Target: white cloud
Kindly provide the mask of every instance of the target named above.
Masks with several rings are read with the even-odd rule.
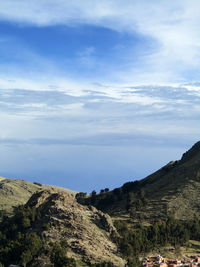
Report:
[[[11,123],[4,129],[9,129],[10,137],[18,133],[18,126],[24,124],[29,118],[29,124],[31,128],[28,134],[31,138],[38,138],[46,136],[51,136],[51,138],[64,138],[77,135],[83,136],[94,135],[101,133],[125,133],[130,134],[134,132],[140,134],[151,133],[154,135],[161,135],[176,134],[192,132],[200,127],[195,122],[199,117],[199,101],[200,99],[195,90],[188,89],[183,86],[137,86],[127,87],[113,86],[94,86],[90,85],[90,91],[86,84],[81,88],[79,84],[71,84],[66,81],[54,81],[53,89],[49,90],[48,83],[39,83],[39,81],[19,80],[6,81],[0,79],[0,86],[2,87],[1,81],[4,81],[7,88],[2,89],[0,96],[1,118],[1,123],[7,123],[12,121],[12,115],[17,123]],[[26,129],[22,127],[20,132],[23,136],[27,136]],[[17,87],[22,89],[15,89],[13,85]],[[5,119],[6,115],[9,118]]]
[[[130,1],[114,0],[88,0],[84,1],[80,0],[71,1],[67,0],[37,0],[29,2],[24,0],[6,1],[0,0],[0,18],[5,20],[17,22],[25,24],[33,24],[40,27],[59,24],[68,25],[74,25],[83,23],[105,27],[121,32],[127,31],[132,34],[137,33],[148,37],[150,42],[154,40],[152,50],[142,55],[139,64],[135,64],[134,56],[128,55],[132,64],[129,64],[124,72],[115,70],[115,77],[120,77],[122,82],[136,82],[140,81],[152,83],[153,82],[168,82],[186,80],[184,76],[188,69],[199,69],[200,43],[200,34],[199,30],[200,18],[200,2],[197,0],[179,0],[173,1],[163,0],[159,1],[139,0]],[[90,50],[81,52],[80,59],[84,64],[95,65],[94,58],[90,55],[94,52]]]
[[[50,101],[51,107],[44,99],[39,102],[23,103],[14,105],[16,109],[11,109],[12,105],[6,102],[8,106],[5,112],[20,115],[19,121],[23,124],[23,118],[44,119],[49,126],[47,128],[33,121],[34,128],[40,129],[40,133],[28,132],[32,138],[52,134],[52,138],[57,137],[58,131],[52,131],[53,123],[47,122],[48,118],[60,119],[65,122],[65,126],[61,122],[58,128],[60,133],[72,136],[78,132],[82,134],[96,134],[100,132],[119,132],[125,129],[130,133],[134,131],[141,133],[147,132],[158,133],[168,134],[176,131],[179,135],[184,129],[185,135],[199,130],[198,126],[191,127],[184,126],[183,117],[196,120],[195,116],[199,114],[197,102],[199,101],[199,86],[193,85],[180,85],[174,82],[186,79],[182,73],[193,68],[198,69],[200,64],[199,55],[200,33],[198,29],[200,21],[200,2],[195,0],[188,1],[184,0],[169,1],[165,0],[158,1],[140,0],[129,1],[115,0],[78,0],[72,1],[60,0],[56,1],[50,0],[37,0],[29,2],[24,0],[6,1],[0,0],[0,19],[21,23],[23,27],[32,24],[38,27],[60,24],[67,25],[73,25],[85,23],[108,28],[120,32],[127,32],[133,35],[137,34],[147,37],[150,43],[154,42],[151,50],[143,53],[136,65],[134,57],[129,50],[127,57],[131,59],[124,71],[114,71],[113,76],[117,82],[106,82],[103,77],[98,80],[103,86],[93,84],[94,80],[87,81],[81,78],[76,80],[65,77],[53,63],[37,55],[31,51],[27,51],[27,58],[35,60],[36,64],[40,63],[39,68],[44,69],[43,74],[36,72],[29,74],[25,73],[13,76],[6,74],[0,76],[0,88],[9,90],[17,88],[36,92],[45,91],[47,99],[49,92],[60,92],[76,98],[73,103],[62,104]],[[77,55],[84,64],[95,65],[93,58],[95,51],[95,47],[88,47]],[[132,86],[145,84],[149,85],[145,90],[139,92],[137,87],[133,90]],[[157,84],[158,88],[152,88],[149,84]],[[168,89],[164,88],[165,83],[170,85]],[[176,124],[169,126],[173,119]],[[181,91],[182,96],[176,94]],[[184,87],[188,92],[183,91]],[[0,65],[2,70],[4,65]]]
[[[13,57],[19,56],[16,62],[0,62],[0,121],[1,127],[0,138],[4,150],[1,169],[7,171],[22,158],[21,169],[24,170],[24,160],[28,159],[30,155],[38,159],[39,164],[31,162],[31,169],[37,170],[40,164],[47,169],[54,168],[55,161],[62,162],[62,168],[70,171],[70,163],[75,166],[74,171],[81,164],[88,166],[88,170],[81,172],[79,182],[91,172],[91,165],[95,170],[91,180],[95,180],[94,176],[100,173],[93,162],[98,161],[97,145],[108,148],[100,155],[104,162],[98,166],[100,170],[103,166],[109,176],[118,165],[123,173],[126,168],[120,166],[120,162],[130,161],[131,172],[139,167],[134,162],[141,158],[141,166],[148,165],[152,154],[152,148],[166,144],[176,147],[180,144],[192,143],[199,139],[200,126],[199,122],[200,110],[199,104],[200,98],[200,83],[182,83],[191,80],[190,72],[193,78],[200,68],[200,33],[199,29],[200,21],[200,0],[194,0],[150,0],[36,0],[32,1],[22,0],[0,0],[0,21],[5,20],[21,27],[41,27],[57,25],[68,25],[75,27],[84,24],[107,28],[116,31],[120,34],[127,33],[134,38],[142,37],[149,44],[148,48],[139,48],[139,58],[135,58],[137,51],[133,41],[133,47],[119,50],[119,57],[122,50],[126,62],[121,67],[109,65],[109,59],[99,63],[103,65],[102,69],[106,70],[102,76],[87,79],[80,74],[76,80],[57,62],[38,54],[37,51],[31,51],[31,46],[21,43],[9,36],[0,36],[0,47],[5,47],[11,52]],[[96,67],[97,61],[95,47],[89,46],[76,53],[76,60],[87,67]],[[154,150],[154,157],[159,161],[166,156],[163,152],[159,154]],[[104,167],[117,157],[119,162],[115,160],[110,172]],[[152,144],[151,151],[148,156],[146,155],[148,144]],[[119,146],[124,149],[124,153],[116,152]],[[91,145],[92,156],[88,156],[90,151],[87,145]],[[108,151],[112,151],[113,155],[106,158]],[[38,147],[46,144],[48,149]],[[16,144],[18,148],[10,148]],[[65,160],[67,152],[69,160]],[[43,157],[47,160],[45,166]],[[17,47],[19,53],[16,53],[16,43]],[[99,175],[101,180],[104,175]],[[66,169],[66,161],[69,165]],[[114,150],[109,147],[115,146]],[[128,150],[132,152],[127,155]],[[9,50],[6,44],[10,45]],[[50,148],[51,143],[54,147]]]

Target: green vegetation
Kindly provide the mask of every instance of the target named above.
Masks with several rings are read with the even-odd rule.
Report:
[[[61,266],[75,267],[76,265],[74,260],[66,257],[66,245],[62,243],[62,247],[59,243],[54,243],[49,247],[44,239],[35,232],[32,229],[33,224],[41,217],[39,209],[32,208],[23,206],[20,206],[17,211],[15,216],[11,217],[4,216],[2,221],[0,224],[0,266],[7,266],[11,263],[17,264],[21,264],[23,266],[31,266],[31,262],[36,258],[42,253],[46,253],[50,255],[51,262],[54,263],[55,267],[63,267]]]
[[[51,262],[53,263],[55,267],[63,267],[67,266],[68,267],[76,267],[76,263],[74,259],[66,257],[66,251],[65,247],[60,247],[62,246],[58,243],[56,242],[52,244],[52,246],[50,258]]]
[[[16,213],[16,216],[9,218],[5,216],[0,224],[0,262],[7,266],[11,263],[15,263],[16,264],[21,263],[24,267],[28,263],[32,261],[34,257],[39,255],[41,251],[42,246],[42,242],[41,238],[36,234],[38,233],[28,231],[34,221],[38,219],[39,213],[35,213],[37,212],[33,208],[32,212],[29,208],[27,210],[24,206],[20,206]]]
[[[67,240],[61,238],[64,236],[57,235],[57,230],[60,231],[65,230],[68,235],[71,231],[71,227],[73,223],[66,224],[67,220],[67,215],[65,217],[64,212],[68,211],[67,209],[63,210],[60,209],[60,203],[63,203],[63,196],[65,196],[68,203],[74,203],[72,196],[69,202],[69,196],[62,193],[56,193],[53,189],[51,193],[50,191],[37,192],[25,206],[21,205],[16,210],[15,215],[11,217],[3,216],[0,226],[0,262],[2,266],[9,266],[9,264],[14,264],[22,266],[38,266],[37,263],[41,264],[44,262],[51,263],[56,267],[65,267],[63,266],[72,267],[81,266],[106,267],[113,266],[113,264],[108,262],[100,263],[102,264],[93,265],[89,262],[79,264],[72,258],[67,257],[67,254],[70,253]],[[61,218],[66,218],[65,225],[61,224],[55,220],[51,220],[52,211],[56,212],[53,215]],[[49,236],[55,236],[55,239],[49,238]],[[77,203],[77,208],[79,211],[79,206]],[[100,236],[101,240],[104,240],[101,235]],[[50,214],[47,213],[51,210]]]
[[[148,199],[145,197],[145,193],[140,184],[138,181],[134,181],[136,182],[129,182],[124,184],[121,188],[117,188],[110,192],[108,188],[106,188],[101,190],[99,194],[98,195],[94,189],[88,197],[85,193],[78,193],[76,196],[77,201],[82,204],[87,205],[92,205],[101,210],[105,212],[105,211],[111,214],[113,210],[120,209],[124,211],[122,212],[126,212],[133,215],[136,211],[140,211],[144,209],[148,203]]]
[[[91,265],[91,267],[114,267],[114,264],[110,262],[104,262],[102,263],[101,263],[97,264],[99,263]]]
[[[33,182],[33,184],[37,185],[41,187],[42,187],[42,184],[37,182]]]
[[[190,221],[183,221],[177,220],[172,217],[168,217],[166,221],[162,221],[155,223],[149,227],[145,227],[140,224],[135,227],[130,227],[126,222],[122,221],[116,221],[115,225],[122,237],[119,241],[119,246],[121,251],[125,257],[127,257],[129,264],[128,266],[137,266],[138,262],[138,256],[153,251],[159,251],[163,247],[167,245],[172,245],[175,249],[176,254],[181,246],[188,246],[190,238],[192,240],[200,241],[200,219],[196,218]]]

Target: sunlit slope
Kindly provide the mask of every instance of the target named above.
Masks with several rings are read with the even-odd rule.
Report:
[[[16,179],[9,179],[1,177],[0,178],[0,212],[3,213],[5,212],[9,214],[12,214],[14,210],[18,205],[25,204],[32,195],[34,193],[39,190],[51,188],[56,188],[59,190],[64,191],[72,195],[76,195],[76,192],[66,189],[54,186],[47,185],[43,185],[39,183],[31,183],[24,180]]]

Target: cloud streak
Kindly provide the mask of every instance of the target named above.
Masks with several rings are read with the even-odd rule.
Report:
[[[52,90],[11,89],[2,89],[0,92],[0,103],[1,125],[9,124],[9,127],[5,126],[3,137],[10,139],[14,139],[18,136],[23,135],[22,140],[29,136],[31,140],[49,140],[61,140],[61,144],[66,140],[67,144],[73,144],[77,143],[82,144],[86,144],[113,145],[117,145],[117,142],[113,142],[111,136],[113,136],[114,141],[116,135],[123,140],[122,145],[130,143],[134,140],[139,141],[138,137],[149,135],[154,141],[168,138],[175,139],[181,135],[184,140],[190,138],[194,139],[198,137],[198,133],[200,129],[198,122],[200,114],[199,101],[200,101],[199,86],[183,85],[177,86],[152,86],[109,87],[97,86],[92,90],[88,90],[84,89],[78,93],[74,94],[72,89],[61,88],[58,86]],[[27,125],[25,126],[19,132],[19,125]]]
[[[0,144],[5,145],[15,146],[28,145],[50,146],[77,146],[110,147],[124,147],[144,145],[165,146],[169,143],[176,146],[176,147],[181,146],[185,144],[186,139],[180,140],[178,136],[172,137],[173,136],[166,137],[166,136],[162,138],[158,135],[138,134],[135,133],[131,134],[110,134],[106,133],[104,134],[94,135],[88,136],[84,138],[78,137],[80,138],[56,139],[37,138],[33,139],[20,139],[4,138],[0,139]]]

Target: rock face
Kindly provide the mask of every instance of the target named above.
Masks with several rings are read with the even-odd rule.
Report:
[[[25,206],[32,208],[40,209],[41,219],[36,221],[33,230],[41,234],[44,225],[48,225],[48,229],[42,232],[43,237],[50,241],[57,242],[66,241],[70,249],[67,254],[68,257],[72,257],[77,260],[82,260],[83,262],[98,263],[106,261],[111,261],[117,267],[125,266],[125,262],[118,253],[116,244],[112,240],[119,235],[118,234],[114,226],[110,217],[92,206],[88,207],[80,205],[74,198],[67,193],[52,189],[38,192],[32,195],[32,196]]]

